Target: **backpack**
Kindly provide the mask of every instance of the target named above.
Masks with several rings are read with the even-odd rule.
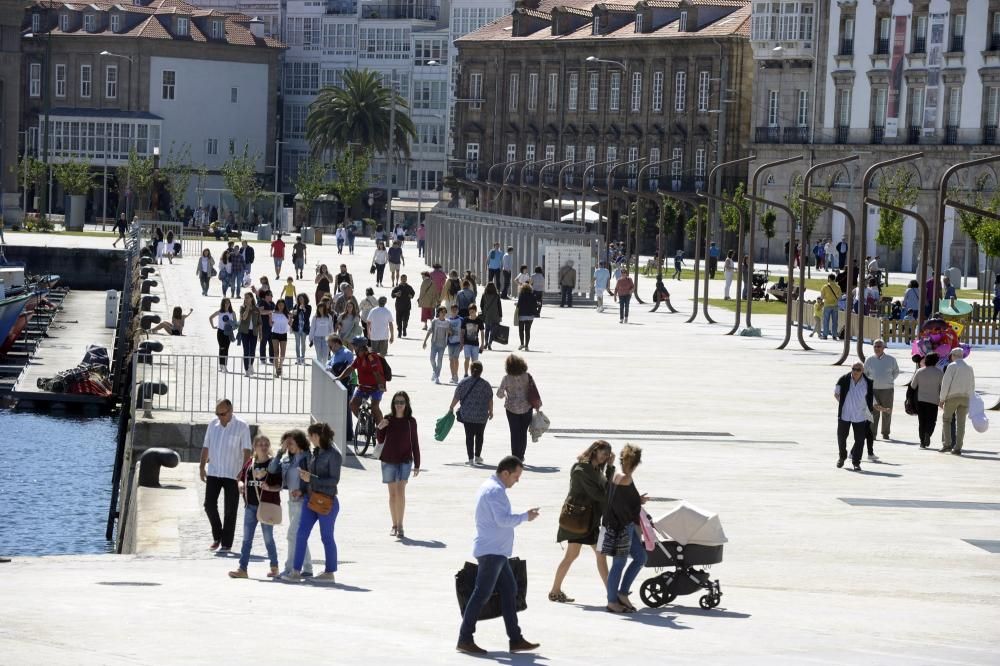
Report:
[[[383,356],[379,355],[379,358],[381,363],[384,379],[387,383],[392,380],[392,370],[390,366],[386,360]]]

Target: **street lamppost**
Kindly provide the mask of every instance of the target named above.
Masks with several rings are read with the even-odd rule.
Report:
[[[131,80],[132,67],[134,63],[134,58],[131,56],[119,54],[104,50],[99,53],[100,56],[105,57],[113,57],[127,60],[129,62],[128,91],[126,98],[126,111],[130,111],[131,109],[132,87]]]
[[[42,159],[46,172],[46,177],[41,180],[42,190],[39,197],[40,204],[45,206],[45,215],[51,214],[51,190],[50,179],[48,142],[49,130],[49,119],[51,108],[51,101],[49,91],[49,86],[51,55],[51,36],[50,11],[47,7],[44,12],[45,30],[44,34],[46,38],[45,52],[42,69],[42,93],[44,117],[42,131]],[[40,36],[39,33],[30,32],[23,35],[24,40]]]

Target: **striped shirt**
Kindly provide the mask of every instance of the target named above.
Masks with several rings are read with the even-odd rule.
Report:
[[[245,421],[233,416],[226,427],[221,424],[218,418],[214,418],[206,430],[203,446],[208,452],[208,462],[206,470],[207,475],[221,478],[236,479],[244,463],[245,458],[244,451],[248,453],[252,451],[250,431],[249,427]]]
[[[857,382],[852,379],[849,383],[850,388],[844,402],[842,412],[840,418],[844,421],[855,423],[859,423],[869,420],[869,414],[866,401],[867,395],[867,383],[862,376]],[[835,389],[838,396],[840,392],[839,384]]]

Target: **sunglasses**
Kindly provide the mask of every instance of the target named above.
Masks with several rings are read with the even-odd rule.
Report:
[[[393,404],[398,405],[405,405],[407,401],[403,400],[395,400],[394,399]]]
[[[221,412],[217,412],[215,413],[217,417],[223,417],[228,415],[232,413],[231,411],[225,411]]]
[[[863,372],[864,369],[862,368],[852,368],[852,372]]]

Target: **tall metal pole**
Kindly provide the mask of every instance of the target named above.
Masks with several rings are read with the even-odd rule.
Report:
[[[43,190],[39,199],[40,204],[46,206],[45,216],[51,215],[51,172],[49,162],[48,140],[49,136],[49,119],[51,104],[49,84],[51,60],[51,29],[49,13],[48,9],[45,13],[46,29],[46,43],[42,87],[44,118],[42,132],[42,159],[48,178],[41,179]]]
[[[275,143],[274,185],[273,190],[274,202],[272,222],[276,231],[279,227],[278,213],[279,214],[278,200],[279,170],[280,161],[279,160],[281,140],[276,138]]]
[[[567,159],[556,162],[551,162],[544,164],[539,170],[538,179],[538,193],[537,198],[536,215],[540,221],[542,218],[543,192],[543,172],[548,168],[565,164],[571,161]],[[558,211],[562,209],[557,207]]]
[[[392,220],[391,202],[392,198],[393,172],[394,159],[395,136],[396,88],[396,74],[397,70],[395,68],[391,70],[391,78],[390,82],[391,96],[390,119],[387,164],[386,205],[386,226],[387,230],[391,228]]]

